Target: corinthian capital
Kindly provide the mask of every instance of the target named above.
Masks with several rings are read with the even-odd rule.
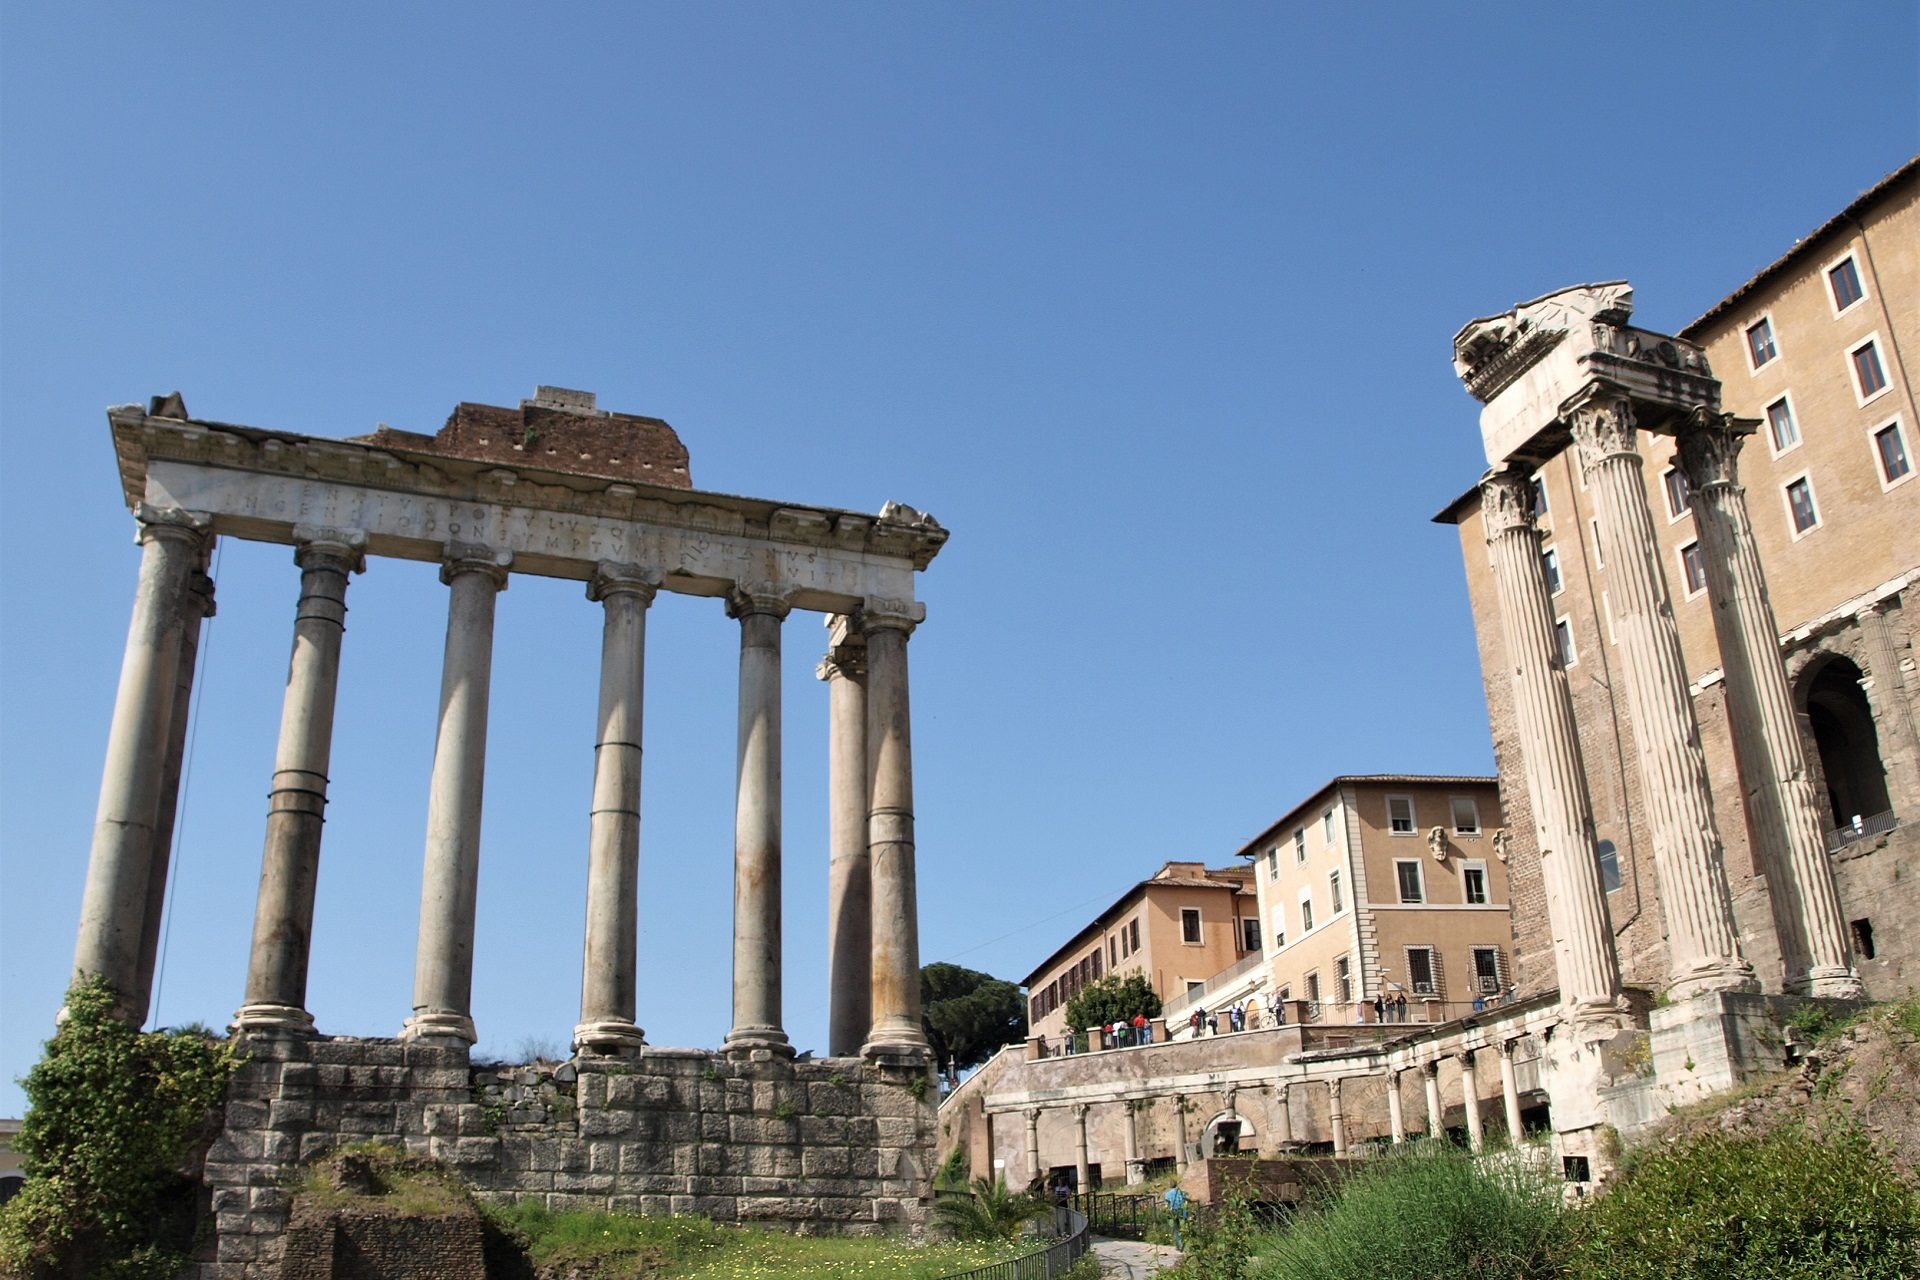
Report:
[[[1690,489],[1700,493],[1714,487],[1738,487],[1737,467],[1738,455],[1746,437],[1752,433],[1757,423],[1700,407],[1690,412],[1677,431],[1678,461]]]
[[[1578,447],[1584,467],[1591,468],[1606,458],[1622,454],[1637,454],[1636,444],[1637,432],[1634,412],[1629,397],[1616,387],[1601,383],[1589,388],[1561,407],[1560,416],[1568,425]]]
[[[1533,485],[1529,477],[1514,469],[1488,472],[1481,482],[1483,521],[1486,539],[1490,542],[1502,534],[1516,530],[1532,530],[1535,526]]]

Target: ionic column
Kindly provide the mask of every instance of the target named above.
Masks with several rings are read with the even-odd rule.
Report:
[[[1329,1109],[1331,1137],[1333,1153],[1336,1157],[1347,1154],[1348,1145],[1342,1099],[1342,1080],[1336,1077],[1328,1080]]]
[[[1184,1174],[1189,1165],[1186,1113],[1186,1098],[1182,1095],[1175,1095],[1173,1099],[1175,1112],[1176,1156],[1176,1165],[1179,1173]]]
[[[235,1031],[253,1034],[309,1035],[314,1022],[305,1007],[314,905],[328,785],[328,777],[349,575],[364,568],[365,533],[302,526],[295,529],[295,561],[302,573],[271,791],[244,1003],[234,1016]]]
[[[142,1026],[149,1012],[165,918],[170,857],[175,834],[200,641],[201,623],[216,613],[213,579],[198,569],[191,576],[170,720],[168,748],[163,769],[159,808],[157,812],[142,935],[139,970],[135,990],[143,995],[141,1007],[130,1011],[130,1023]]]
[[[1568,683],[1556,642],[1550,594],[1544,576],[1530,479],[1516,471],[1491,472],[1482,482],[1483,522],[1497,589],[1524,772],[1545,888],[1561,999],[1576,1020],[1616,1021],[1622,1005],[1619,970],[1604,889],[1599,874],[1591,804]]]
[[[604,617],[589,853],[580,1019],[572,1038],[581,1050],[604,1055],[632,1055],[645,1044],[637,1022],[637,920],[646,617],[660,581],[656,573],[632,565],[602,562],[587,587],[588,599],[602,602]]]
[[[868,846],[868,792],[866,650],[850,618],[838,616],[829,619],[833,640],[815,674],[829,685],[829,836],[828,917],[829,1054],[833,1056],[857,1055],[873,1023],[870,986],[872,948],[870,860]]]
[[[1273,1086],[1275,1093],[1275,1105],[1273,1113],[1275,1124],[1275,1138],[1277,1146],[1290,1146],[1295,1142],[1290,1105],[1290,1086],[1286,1083],[1278,1083]]]
[[[728,613],[741,624],[734,884],[733,1023],[723,1047],[734,1055],[765,1051],[784,1058],[794,1052],[782,1025],[781,952],[781,625],[791,606],[768,586],[757,590],[737,588],[728,599]]]
[[[1420,1069],[1423,1079],[1427,1116],[1427,1136],[1431,1139],[1437,1139],[1444,1136],[1443,1112],[1438,1077],[1438,1060],[1423,1064]]]
[[[1400,1071],[1396,1069],[1389,1069],[1386,1074],[1387,1097],[1392,1144],[1398,1145],[1403,1144],[1405,1140],[1404,1118],[1399,1088]]]
[[[1678,431],[1678,458],[1693,496],[1692,506],[1724,672],[1729,715],[1754,843],[1766,878],[1774,925],[1781,945],[1787,990],[1818,996],[1858,997],[1862,986],[1853,965],[1832,866],[1825,848],[1825,829],[1801,739],[1780,651],[1776,621],[1737,472],[1737,453],[1753,426],[1729,415],[1696,411]]]
[[[1498,1048],[1504,1110],[1509,1143],[1517,1147],[1523,1139],[1523,1135],[1515,1056],[1516,1045],[1520,1042],[1516,1039],[1501,1039]]]
[[[184,635],[198,608],[190,602],[190,582],[209,544],[209,517],[176,509],[157,509],[143,504],[139,511],[140,572],[109,737],[76,944],[74,977],[101,976],[115,992],[118,1014],[130,1022],[145,1011],[151,996],[141,981],[154,853]]]
[[[1611,585],[1644,806],[1648,817],[1675,980],[1668,989],[1677,999],[1710,990],[1752,989],[1754,973],[1740,951],[1700,737],[1655,531],[1647,501],[1632,407],[1626,395],[1603,385],[1561,410],[1574,435],[1599,515],[1600,533]]]
[[[1134,1099],[1127,1099],[1122,1104],[1125,1109],[1124,1150],[1126,1181],[1128,1185],[1137,1185],[1144,1181],[1138,1143],[1137,1118]]]
[[[473,946],[494,620],[498,593],[506,588],[511,552],[467,544],[449,544],[440,577],[450,590],[439,720],[429,797],[412,1017],[402,1027],[403,1040],[470,1048],[477,1037],[471,1015]]]
[[[1037,1108],[1032,1108],[1025,1111],[1027,1152],[1031,1178],[1036,1179],[1043,1175],[1044,1170],[1040,1162],[1039,1133],[1039,1122],[1041,1111]]]
[[[1477,1090],[1474,1055],[1472,1049],[1457,1054],[1460,1067],[1463,1095],[1463,1103],[1471,1150],[1478,1154],[1484,1147],[1484,1138],[1480,1099]]]
[[[861,616],[868,657],[867,747],[869,754],[869,809],[868,842],[872,888],[871,998],[873,1023],[862,1053],[919,1057],[928,1053],[920,1005],[907,640],[916,623],[924,618],[924,606],[908,601],[868,600]]]
[[[1074,1106],[1076,1125],[1076,1191],[1080,1194],[1087,1194],[1091,1189],[1089,1153],[1088,1122],[1089,1105],[1082,1103]]]

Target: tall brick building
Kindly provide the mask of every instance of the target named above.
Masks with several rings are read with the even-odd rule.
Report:
[[[1911,992],[1920,978],[1920,674],[1914,658],[1920,621],[1920,485],[1913,484],[1920,433],[1910,362],[1920,359],[1920,163],[1918,158],[1891,174],[1703,314],[1678,336],[1704,346],[1728,411],[1759,424],[1739,456],[1739,469],[1777,620],[1800,732],[1819,795],[1856,965],[1869,995]],[[1602,878],[1625,981],[1660,988],[1670,978],[1663,921],[1614,629],[1614,609],[1591,496],[1570,446],[1542,463],[1534,475],[1545,571],[1594,809]],[[1664,435],[1648,439],[1645,476],[1706,756],[1743,949],[1769,990],[1781,989],[1782,962],[1749,832],[1722,684],[1721,660],[1688,493]],[[1538,856],[1524,845],[1532,830],[1495,584],[1489,565],[1480,494],[1474,487],[1435,517],[1459,528],[1508,825],[1517,842],[1511,872],[1516,967],[1523,994],[1547,990],[1556,980]]]

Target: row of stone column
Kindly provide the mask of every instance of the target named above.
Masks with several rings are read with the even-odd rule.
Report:
[[[1439,1069],[1444,1059],[1438,1057],[1414,1067],[1389,1067],[1384,1074],[1391,1143],[1403,1144],[1408,1136],[1400,1090],[1400,1078],[1407,1070],[1419,1071],[1424,1087],[1427,1135],[1436,1136],[1445,1131]],[[1509,1140],[1517,1142],[1523,1130],[1516,1054],[1524,1037],[1509,1037],[1495,1043],[1501,1082],[1503,1115]],[[1464,1118],[1470,1147],[1476,1154],[1484,1149],[1486,1137],[1477,1073],[1476,1050],[1466,1049],[1449,1055],[1459,1066]],[[1343,1089],[1349,1082],[1377,1078],[1369,1076],[1326,1077],[1329,1111],[1329,1138],[1335,1156],[1348,1155],[1349,1141]],[[1071,1103],[1075,1124],[1075,1164],[1079,1187],[1085,1188],[1090,1182],[1090,1144],[1088,1123],[1093,1103]],[[1309,1082],[1280,1081],[1272,1086],[1276,1094],[1274,1148],[1288,1148],[1296,1143],[1291,1114],[1291,1090]],[[1123,1139],[1129,1181],[1134,1181],[1141,1162],[1138,1129],[1138,1106],[1144,1099],[1120,1099],[1125,1109]],[[1036,1177],[1046,1167],[1041,1164],[1039,1129],[1043,1108],[1032,1107],[1025,1110],[1028,1167]],[[1187,1169],[1188,1130],[1184,1095],[1163,1095],[1173,1100],[1176,1129],[1175,1160],[1181,1174]],[[1237,1119],[1237,1089],[1231,1086],[1222,1090],[1226,1118]]]
[[[830,713],[833,768],[832,956],[834,1053],[925,1054],[919,1002],[907,643],[921,610],[910,604],[885,604],[834,621],[841,651],[859,642],[863,664],[835,664]],[[147,1011],[200,620],[212,612],[212,585],[203,570],[211,539],[203,516],[141,510],[141,574],[108,750],[75,962],[76,973],[104,975],[130,1021],[142,1022]],[[302,526],[294,531],[300,590],[270,800],[246,993],[235,1027],[256,1034],[311,1034],[305,997],[348,581],[364,564],[364,534]],[[510,552],[449,543],[441,576],[450,593],[439,719],[430,786],[413,1008],[402,1037],[430,1043],[472,1045],[471,982],[495,604],[508,579]],[[645,1042],[635,1014],[645,618],[660,581],[641,567],[603,562],[587,586],[604,613],[580,1017],[574,1040],[586,1052],[631,1053]],[[772,591],[741,588],[726,603],[741,626],[732,1025],[724,1046],[732,1053],[791,1055],[781,1004],[780,634],[790,603]]]
[[[1602,384],[1563,411],[1594,498],[1641,784],[1668,936],[1675,996],[1755,986],[1752,967],[1741,952],[1699,730],[1646,491],[1632,403],[1625,393]],[[1734,740],[1756,847],[1767,882],[1790,991],[1826,996],[1859,995],[1835,883],[1779,651],[1776,626],[1734,463],[1751,425],[1724,414],[1696,410],[1678,429],[1679,463],[1688,481],[1725,676]],[[1568,682],[1560,657],[1529,476],[1512,469],[1489,473],[1482,484],[1484,521],[1508,656],[1524,774],[1534,818],[1562,998],[1576,1019],[1604,1027],[1622,1007],[1618,960],[1596,857],[1594,821]]]

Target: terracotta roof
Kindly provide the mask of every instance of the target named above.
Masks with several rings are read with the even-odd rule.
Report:
[[[1065,956],[1084,947],[1087,938],[1101,930],[1112,917],[1116,916],[1151,887],[1166,887],[1216,889],[1251,895],[1256,892],[1249,876],[1236,875],[1232,878],[1176,877],[1150,877],[1134,884],[1064,943],[1053,951],[1023,979],[1022,985],[1030,990],[1037,978]],[[1243,868],[1235,867],[1230,870],[1238,874]]]

